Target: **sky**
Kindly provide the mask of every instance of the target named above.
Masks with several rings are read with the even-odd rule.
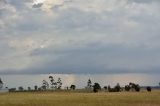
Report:
[[[147,74],[160,74],[160,13],[159,15],[160,7],[160,0],[0,0],[0,74],[10,75],[17,74],[47,74],[51,73],[64,74],[121,74],[136,73]]]

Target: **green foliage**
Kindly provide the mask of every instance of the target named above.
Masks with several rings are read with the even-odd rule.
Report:
[[[116,83],[118,84],[114,87],[115,91],[116,92],[120,92],[121,88],[119,83]]]
[[[53,76],[49,76],[51,87],[51,89],[57,89],[57,84],[54,79]]]
[[[129,85],[125,85],[125,91],[130,91],[131,87]]]
[[[34,90],[38,90],[38,86],[36,84],[34,87]]]
[[[47,90],[49,87],[49,85],[47,81],[45,80],[43,80],[42,83],[42,88],[43,90]]]
[[[24,89],[21,85],[20,87],[18,87],[19,92],[20,91],[24,91]]]
[[[120,84],[118,82],[117,85],[113,88],[111,88],[109,84],[108,89],[108,91],[111,92],[120,92],[121,90]]]
[[[140,86],[137,84],[135,87],[135,91],[139,92],[140,90]]]
[[[61,89],[62,85],[62,83],[61,78],[58,78],[57,85],[57,89]]]
[[[89,88],[93,87],[92,86],[92,83],[90,79],[88,79],[87,86]]]
[[[28,91],[31,91],[31,87],[28,87]]]
[[[75,90],[76,88],[76,86],[75,85],[71,85],[70,88],[70,89]]]
[[[49,76],[51,87],[51,89],[57,90],[55,89],[61,89],[62,85],[62,81],[61,78],[58,78],[57,83],[55,80],[53,77],[54,76]]]
[[[107,90],[107,86],[104,86],[104,89]]]
[[[152,88],[149,86],[146,88],[148,92],[151,92]]]
[[[129,85],[131,87],[132,91],[133,89],[138,92],[140,91],[140,86],[137,84],[130,82]]]
[[[101,87],[99,83],[94,83],[93,87],[93,91],[96,92],[98,92],[98,90],[101,90]]]

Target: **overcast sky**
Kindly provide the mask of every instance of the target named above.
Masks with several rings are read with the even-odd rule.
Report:
[[[60,73],[68,74],[69,73],[76,74],[80,73],[83,74],[87,73],[91,74],[98,73],[150,73],[160,73],[160,13],[159,15],[160,7],[160,0],[0,0],[0,74],[37,74]]]

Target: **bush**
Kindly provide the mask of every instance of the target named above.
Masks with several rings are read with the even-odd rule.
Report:
[[[70,89],[75,90],[76,88],[76,86],[75,85],[71,85],[70,88]]]
[[[151,87],[149,86],[146,88],[148,92],[151,92]]]

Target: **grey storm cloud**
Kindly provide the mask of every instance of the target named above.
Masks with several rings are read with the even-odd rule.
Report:
[[[159,12],[160,8],[159,6],[160,2],[153,0],[144,0],[140,1],[136,0],[67,0],[52,0],[54,1],[46,0],[0,0],[0,72],[1,74],[30,73],[30,74],[35,73],[83,73],[159,73],[160,65],[160,46],[159,39],[160,17]]]
[[[1,13],[4,8],[4,6],[8,3],[4,0],[0,0],[0,11]]]
[[[1,6],[6,4],[7,2],[4,0],[0,0],[0,4]]]
[[[36,4],[33,4],[33,8],[40,8],[43,4],[44,3],[40,3]]]

